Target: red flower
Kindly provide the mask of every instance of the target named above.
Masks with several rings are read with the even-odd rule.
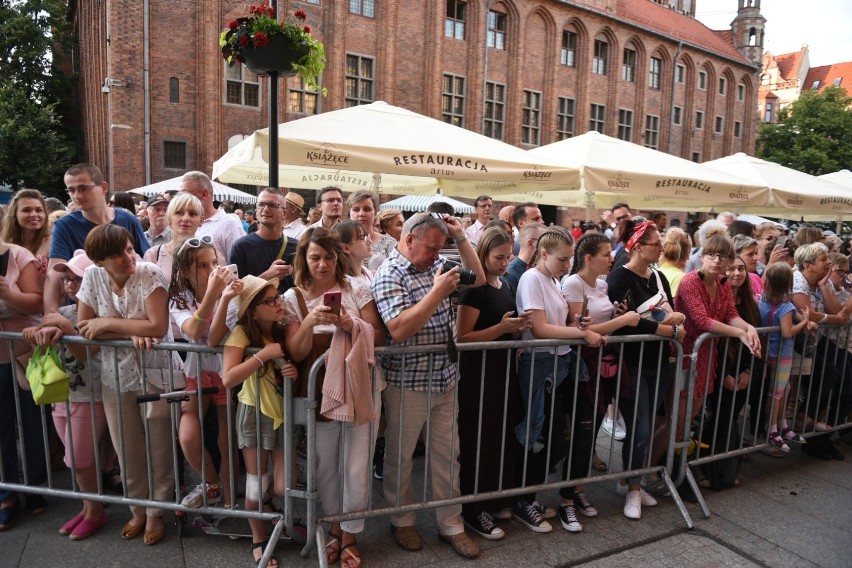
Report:
[[[248,46],[249,42],[249,36],[247,35],[241,35],[239,39],[239,42],[242,47]]]
[[[261,48],[265,46],[269,43],[269,39],[265,33],[260,31],[255,34],[254,39],[255,46],[258,48]]]
[[[303,29],[305,32],[305,33],[309,34],[311,33],[311,29],[310,26],[305,25],[303,28]]]
[[[306,12],[302,10],[296,10],[295,13],[295,17],[301,20],[305,20],[307,16]]]
[[[229,29],[233,30],[237,28],[238,27],[238,23],[235,19],[235,21],[232,21],[229,25]]]
[[[250,14],[253,14],[258,11],[258,6],[254,5],[250,5]]]

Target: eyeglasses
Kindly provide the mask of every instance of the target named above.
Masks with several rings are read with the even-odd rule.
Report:
[[[84,193],[89,191],[93,188],[99,184],[89,184],[85,185],[80,185],[73,187],[66,187],[66,191],[69,195],[73,195],[76,193]]]
[[[256,204],[256,208],[259,212],[260,209],[267,208],[274,211],[283,208],[284,206],[280,204],[271,202],[260,202]]]
[[[718,253],[704,253],[703,256],[707,259],[712,261],[717,259],[719,260],[723,259],[722,255]]]
[[[328,203],[341,203],[343,202],[342,198],[327,198],[322,200],[323,202]]]
[[[841,276],[842,277],[844,277],[849,274],[848,270],[839,269],[834,267],[833,272]]]
[[[493,205],[489,204],[480,204],[482,205],[478,205],[477,208],[482,209],[491,209]]]
[[[640,243],[641,245],[648,246],[658,247],[661,245],[661,241],[658,241],[654,242]]]
[[[185,240],[179,249],[175,256],[177,256],[181,254],[185,248],[189,247],[192,248],[200,248],[202,245],[211,246],[213,245],[213,237],[205,235],[199,238],[195,237]]]
[[[81,278],[72,277],[64,276],[62,279],[63,283],[71,285],[73,285],[79,288],[81,286],[83,279]]]
[[[362,240],[367,244],[371,244],[372,240],[370,236],[368,235],[366,235],[359,240]]]
[[[276,295],[263,300],[260,303],[265,305],[271,308],[276,306],[278,304],[283,302],[282,298],[278,295]]]
[[[615,221],[619,223],[624,220],[630,218],[630,215],[625,215],[627,214],[623,215],[622,215],[615,218]]]

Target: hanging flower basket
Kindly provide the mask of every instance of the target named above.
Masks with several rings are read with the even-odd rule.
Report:
[[[293,75],[298,73],[293,64],[299,64],[300,60],[309,54],[310,48],[306,43],[295,43],[287,36],[279,35],[270,38],[269,43],[262,48],[252,47],[242,47],[241,53],[245,61],[245,65],[253,72],[263,75],[274,73],[281,75]]]

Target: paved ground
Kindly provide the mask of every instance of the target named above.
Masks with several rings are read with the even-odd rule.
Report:
[[[621,515],[622,499],[616,496],[612,483],[589,486],[587,491],[601,515],[585,521],[583,533],[568,533],[559,528],[546,535],[533,534],[514,521],[502,521],[508,537],[496,543],[477,539],[484,552],[478,561],[463,561],[446,545],[437,540],[433,513],[420,513],[418,524],[426,547],[419,553],[403,553],[392,541],[386,520],[371,520],[359,541],[365,567],[512,567],[678,567],[757,566],[846,568],[852,564],[852,447],[842,442],[839,447],[846,456],[846,461],[820,462],[796,450],[780,461],[757,453],[743,466],[741,487],[723,492],[704,491],[713,515],[706,520],[697,505],[687,505],[696,527],[689,532],[671,499],[663,499],[657,508],[643,510],[642,521],[629,521]],[[223,566],[252,566],[248,541],[208,536],[193,528],[181,539],[172,526],[160,545],[145,547],[140,540],[124,541],[118,535],[129,514],[124,507],[110,506],[111,522],[92,538],[77,543],[57,534],[58,527],[77,512],[78,506],[72,501],[52,499],[48,513],[38,517],[23,515],[12,530],[0,533],[0,568],[41,566],[205,568]],[[316,553],[307,559],[300,558],[294,544],[280,544],[277,554],[283,566],[317,566]],[[551,504],[557,502],[555,493],[540,495]]]

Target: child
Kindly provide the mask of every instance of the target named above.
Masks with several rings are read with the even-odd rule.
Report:
[[[100,354],[93,354],[86,362],[85,347],[80,345],[61,344],[58,349],[65,369],[71,377],[71,382],[68,403],[55,403],[52,414],[55,427],[66,449],[65,464],[73,470],[81,492],[98,493],[95,453],[97,445],[106,426],[106,421],[101,395],[100,370]],[[76,335],[77,315],[77,292],[81,285],[85,269],[93,264],[83,250],[77,250],[72,260],[55,265],[53,269],[64,274],[62,280],[65,294],[75,303],[71,305],[60,307],[59,312],[46,315],[40,326],[23,329],[23,335],[29,342],[40,344],[53,344],[64,335]],[[67,535],[72,540],[82,540],[92,535],[109,520],[102,503],[84,499],[82,511],[58,529],[61,535]],[[93,416],[95,426],[94,439],[92,430]]]
[[[296,379],[296,368],[284,359],[283,334],[284,305],[277,291],[278,279],[266,280],[249,275],[241,279],[241,291],[236,297],[238,322],[224,346],[223,384],[230,389],[242,383],[237,410],[237,428],[238,444],[243,453],[246,469],[245,510],[258,510],[260,503],[271,501],[271,493],[282,496],[285,489],[284,479],[285,465],[283,415],[283,379]],[[256,560],[261,558],[267,537],[267,521],[249,520],[253,537],[253,554]],[[269,492],[268,465],[270,454],[275,472],[273,489]],[[232,296],[234,288],[230,284],[223,295],[223,302]],[[257,353],[246,355],[246,348],[261,348]],[[273,557],[269,565],[275,567],[279,564]],[[260,409],[255,408],[259,399]]]
[[[169,291],[171,322],[190,344],[206,344],[214,311],[221,295],[232,276],[228,268],[218,265],[216,250],[209,239],[190,238],[184,241],[175,254]],[[182,502],[185,507],[198,508],[204,504],[213,505],[221,502],[222,494],[220,480],[210,454],[201,444],[201,429],[197,396],[191,396],[181,406],[179,438],[184,455],[191,467],[205,479],[185,497]],[[189,351],[184,364],[188,391],[203,387],[218,387],[219,393],[203,397],[202,408],[205,413],[211,401],[217,410],[219,428],[218,445],[223,462],[220,466],[221,482],[224,486],[225,506],[230,507],[232,503],[228,462],[227,393],[219,374],[222,364],[220,356]]]
[[[770,410],[769,443],[776,448],[787,453],[790,449],[786,442],[804,443],[805,439],[788,426],[783,412],[791,372],[794,344],[793,337],[805,329],[812,330],[817,328],[817,324],[809,321],[809,310],[806,306],[800,314],[787,296],[793,285],[793,271],[786,263],[775,263],[767,267],[763,276],[764,282],[764,290],[759,306],[763,326],[781,326],[781,332],[770,334],[767,362],[770,377],[775,376],[774,389],[767,398],[767,405]]]

